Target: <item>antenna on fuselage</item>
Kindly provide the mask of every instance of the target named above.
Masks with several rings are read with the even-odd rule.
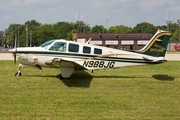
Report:
[[[89,42],[90,42],[92,38],[91,38],[84,44],[89,44]]]

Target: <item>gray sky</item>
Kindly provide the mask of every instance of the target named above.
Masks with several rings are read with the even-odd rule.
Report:
[[[180,0],[1,0],[0,5],[0,30],[3,30],[13,23],[22,24],[29,20],[35,20],[43,24],[45,23],[49,24],[53,24],[61,21],[72,22],[76,22],[77,19],[82,20],[86,23],[90,24],[91,27],[97,25],[102,25],[105,27],[120,25],[124,25],[126,26],[133,27],[137,24],[143,22],[147,22],[151,23],[156,26],[159,25],[166,25],[166,20],[170,20],[176,22],[179,17],[180,19]],[[78,17],[78,13],[79,15],[81,17]],[[108,22],[106,21],[108,17]]]

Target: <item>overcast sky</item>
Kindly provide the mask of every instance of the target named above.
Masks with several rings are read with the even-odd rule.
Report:
[[[143,22],[147,22],[151,23],[156,26],[159,25],[166,25],[166,20],[170,20],[177,23],[178,15],[180,19],[180,0],[0,0],[0,30],[3,30],[13,23],[19,24],[23,24],[29,20],[35,20],[43,24],[45,23],[49,24],[53,24],[61,21],[72,22],[76,22],[76,20],[82,20],[87,23],[92,27],[96,25],[102,25],[105,27],[120,25],[124,25],[126,26],[133,27],[139,23]]]

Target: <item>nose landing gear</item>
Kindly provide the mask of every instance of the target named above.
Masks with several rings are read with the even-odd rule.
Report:
[[[23,66],[20,64],[19,63],[18,70],[15,74],[15,76],[22,76],[21,71],[21,70]]]
[[[16,71],[15,76],[22,76],[21,72],[17,72]]]

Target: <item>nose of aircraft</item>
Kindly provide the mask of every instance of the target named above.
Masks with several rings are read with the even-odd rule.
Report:
[[[10,53],[14,53],[15,51],[14,47],[13,49],[9,49],[8,52]]]

